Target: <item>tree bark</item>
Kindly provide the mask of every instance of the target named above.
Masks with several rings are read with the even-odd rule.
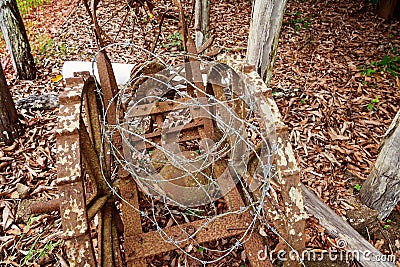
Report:
[[[209,37],[210,39],[209,28],[209,22],[210,16],[209,18],[210,6],[210,0],[196,0],[195,5],[195,33],[196,39],[195,37],[196,48],[199,49],[205,42]]]
[[[360,195],[362,203],[373,209],[377,210],[382,218],[387,217],[400,199],[400,146],[399,148],[400,140],[400,111],[399,111],[393,121],[386,133],[380,146],[380,152],[373,168],[368,178],[364,183],[360,191]]]
[[[255,0],[253,7],[247,51],[247,59],[250,65],[254,65],[257,71],[268,86],[272,75],[272,71],[275,59],[281,25],[287,0]]]
[[[13,100],[7,85],[6,79],[2,67],[0,63],[0,141],[6,142],[8,144],[12,143],[14,138],[18,137],[19,128],[20,126],[17,114]]]
[[[24,25],[20,13],[18,9],[16,0],[0,0],[0,25],[6,44],[7,48],[10,53],[14,69],[19,79],[26,79],[28,80],[35,79],[36,75],[36,70],[34,61]]]
[[[378,4],[378,15],[386,20],[392,18],[399,18],[400,16],[400,1],[398,0],[380,0]]]

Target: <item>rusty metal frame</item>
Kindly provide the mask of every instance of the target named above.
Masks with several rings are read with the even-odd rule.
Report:
[[[60,98],[60,119],[57,135],[58,156],[59,160],[57,182],[60,193],[60,201],[52,201],[47,208],[54,210],[59,204],[70,266],[124,266],[123,259],[130,266],[147,266],[146,257],[177,249],[175,244],[165,242],[157,231],[143,233],[139,211],[139,194],[137,186],[130,174],[120,168],[118,173],[120,194],[128,203],[122,202],[122,219],[115,205],[115,200],[104,178],[110,183],[111,168],[115,167],[111,158],[103,158],[104,162],[100,162],[99,157],[101,149],[111,149],[102,145],[101,136],[100,113],[97,103],[94,78],[85,76],[82,78],[68,78],[65,92]],[[293,156],[290,152],[292,148],[287,140],[287,129],[279,120],[279,113],[271,97],[267,99],[276,120],[278,142],[280,146],[276,163],[278,171],[278,181],[282,183],[281,194],[287,209],[294,211],[285,213],[277,219],[271,217],[280,233],[299,251],[304,247],[304,223],[302,201],[293,198],[293,190],[299,190],[299,171]],[[217,219],[198,232],[195,237],[196,242],[200,244],[219,239],[242,234],[245,230],[242,226],[252,223],[253,217],[247,212],[239,215],[233,214]],[[106,104],[111,103],[117,89],[113,72],[107,56],[104,52],[100,52],[97,61],[103,93],[103,100]],[[257,233],[252,233],[249,241],[243,244],[251,266],[272,266],[270,261],[260,261],[256,252],[264,247],[263,238]],[[206,222],[199,220],[184,225],[168,227],[162,230],[170,236],[175,236],[179,239],[187,238],[181,229],[197,229]],[[205,123],[212,123],[211,119],[204,118],[186,127],[188,131],[198,130],[198,134],[193,134],[193,138],[214,136]],[[248,78],[247,82],[259,90],[253,94],[268,94],[268,90],[253,69],[247,68],[245,72]],[[98,254],[96,259],[89,230],[89,222],[97,215],[99,219],[98,234]],[[242,197],[237,188],[233,188],[226,197],[233,210],[245,206]],[[158,108],[151,111],[156,118],[163,112],[176,108],[168,104],[159,103]],[[117,135],[113,137],[113,145],[122,152],[122,138]],[[276,209],[277,203],[270,199],[265,202],[265,211]],[[115,110],[106,116],[109,123],[116,123]],[[222,175],[225,166],[220,161],[215,173]],[[124,235],[124,256],[120,249],[120,237]],[[215,97],[222,97],[219,87],[214,87]],[[240,114],[243,107],[237,103],[234,110]],[[83,169],[89,179],[90,189],[84,179]],[[82,120],[82,109],[84,109],[87,125]],[[108,168],[105,172],[101,171],[100,164]],[[38,208],[41,212],[46,209],[46,204]],[[158,138],[156,134],[146,138]],[[229,174],[225,179],[233,181]],[[143,115],[138,108],[137,115]],[[261,197],[254,192],[255,197]],[[186,246],[187,242],[179,245]],[[138,209],[133,209],[130,205]]]
[[[138,207],[139,198],[138,197],[137,187],[131,176],[120,184],[121,194],[123,198],[128,200],[129,203],[123,203],[122,208],[125,225],[125,245],[126,261],[129,266],[147,266],[145,258],[177,249],[177,245],[173,243],[167,243],[161,233],[154,231],[143,233],[141,226],[140,214],[130,206]],[[241,214],[231,214],[217,219],[211,223],[205,219],[196,221],[178,226],[164,227],[163,232],[168,236],[173,236],[178,240],[187,239],[190,232],[199,231],[194,238],[196,242],[200,244],[223,238],[231,237],[242,234],[248,229],[244,226],[251,224],[253,219],[249,211]],[[137,117],[153,115],[158,123],[162,114],[183,107],[178,104],[191,100],[184,98],[175,104],[168,102],[158,102],[156,107],[154,104],[144,104],[136,106],[129,112]],[[196,128],[199,134],[192,133],[190,139],[203,138],[215,139],[214,126],[211,117],[206,114],[202,114],[202,119],[186,124],[180,131],[187,131]],[[260,260],[257,253],[263,246],[262,238],[256,233],[252,233],[248,241],[244,243],[244,247],[252,267],[259,266],[272,266],[270,262],[265,260]],[[225,174],[224,178],[233,189],[224,197],[227,203],[231,203],[229,209],[238,210],[245,205],[239,192],[234,184],[233,179],[228,170]],[[192,61],[185,66],[189,68],[194,80],[201,81],[201,75],[199,65]],[[228,166],[221,161],[214,163],[214,171],[216,178],[221,177]],[[205,89],[201,82],[194,83],[200,90],[196,92],[198,98],[205,97],[204,93]],[[145,138],[156,138],[152,141],[157,143],[161,133],[156,131],[155,133],[145,134]],[[235,109],[240,116],[244,116],[244,110],[245,106],[235,102]],[[217,98],[222,98],[224,95],[222,87],[214,86],[214,92]],[[183,242],[178,245],[182,248],[190,242]],[[181,229],[192,229],[186,233]],[[205,223],[207,223],[207,228],[201,228]],[[151,149],[150,144],[146,149]]]

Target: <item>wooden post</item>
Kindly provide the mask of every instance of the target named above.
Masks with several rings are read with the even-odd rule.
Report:
[[[209,20],[210,4],[210,0],[196,0],[195,5],[195,32],[196,36],[195,41],[196,45],[196,49],[199,49],[207,40],[210,36],[209,31]]]
[[[14,138],[18,137],[18,133],[20,126],[17,114],[13,100],[7,85],[6,79],[2,67],[0,63],[0,141],[4,141],[8,144],[12,143]]]
[[[20,13],[18,9],[16,0],[0,0],[0,25],[6,44],[7,48],[11,55],[12,63],[15,71],[19,79],[26,79],[28,80],[35,79],[36,75],[36,70],[34,61],[24,25]]]
[[[255,0],[253,7],[247,52],[247,56],[248,64],[254,65],[257,71],[263,79],[268,87],[272,74],[272,73],[276,52],[282,20],[287,0]]]
[[[380,147],[380,152],[373,168],[367,179],[362,186],[360,193],[361,201],[369,207],[378,211],[380,216],[383,218],[387,217],[399,201],[400,197],[400,126],[400,109],[382,140]]]
[[[400,1],[398,0],[380,0],[378,4],[378,9],[377,11],[378,15],[386,20],[390,19],[391,18],[399,18],[400,16]]]

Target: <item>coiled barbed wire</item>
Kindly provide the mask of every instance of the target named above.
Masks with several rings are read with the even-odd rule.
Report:
[[[217,262],[248,241],[255,228],[257,221],[281,237],[267,222],[264,209],[264,202],[270,187],[270,180],[273,174],[272,160],[275,149],[275,133],[274,126],[265,122],[273,116],[265,113],[265,100],[259,97],[255,98],[251,89],[245,82],[246,78],[244,72],[237,72],[227,65],[215,62],[208,58],[180,53],[157,55],[132,43],[116,43],[103,48],[102,50],[118,47],[134,48],[147,54],[148,58],[136,71],[107,105],[102,101],[102,144],[109,147],[117,165],[129,171],[150,204],[150,209],[142,210],[123,198],[106,178],[111,191],[130,207],[135,210],[158,231],[165,242],[172,243],[184,254],[204,264]],[[196,246],[200,246],[195,239],[196,234],[219,218],[232,214],[240,214],[250,211],[252,219],[234,245],[227,249],[219,250],[202,246],[207,251],[221,253],[220,257],[208,261],[197,258],[179,245],[189,241]],[[212,120],[219,136],[218,140],[200,140],[192,142],[190,151],[185,151],[179,143],[179,134],[184,127],[195,119],[191,111],[197,110],[200,118]],[[195,219],[206,219],[205,223],[190,233],[181,226],[180,231],[187,237],[180,240],[168,235],[158,221],[156,211],[158,207],[165,211],[173,223],[179,226],[182,220],[177,216],[188,214]],[[157,142],[145,137],[146,129],[152,128],[151,110],[161,103],[179,107],[167,114],[162,123],[161,140]],[[221,211],[215,203],[235,185],[241,189],[246,205],[235,210],[231,207]],[[234,182],[227,188],[221,186],[219,177],[214,177],[214,164],[223,160],[228,163],[224,172],[229,172]],[[163,70],[148,75],[139,73],[146,64],[154,61],[164,66]],[[195,78],[186,72],[194,66],[184,62],[188,57],[206,72]],[[171,179],[160,175],[160,169],[167,165],[172,166],[172,170],[181,172]],[[114,103],[116,107],[116,125],[110,125],[106,119]],[[123,137],[123,152],[114,146],[112,137],[117,134]],[[213,83],[223,89],[224,97],[216,97],[210,87]],[[148,114],[137,116],[137,110],[145,105],[148,109]],[[236,109],[238,105],[244,106],[245,114],[238,114]],[[162,159],[157,162],[151,156],[156,153],[162,154]],[[180,181],[192,181],[192,186],[179,186]],[[187,87],[193,87],[198,95],[189,95]],[[250,159],[257,163],[249,175]],[[179,193],[178,199],[167,190],[171,188]],[[114,169],[110,180],[117,178],[117,168]],[[101,164],[106,156],[104,149],[100,156]],[[251,194],[256,190],[260,190],[257,199]],[[101,165],[103,176],[106,177],[105,166]],[[97,86],[97,94],[102,95],[101,88]],[[174,138],[168,138],[168,134],[174,134]],[[96,60],[92,59],[93,71]],[[181,115],[181,121],[176,119]],[[187,152],[192,153],[189,157]]]

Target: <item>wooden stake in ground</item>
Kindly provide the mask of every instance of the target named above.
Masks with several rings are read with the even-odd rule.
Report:
[[[0,141],[6,142],[7,144],[12,143],[14,138],[18,137],[18,132],[20,126],[15,107],[12,97],[8,88],[6,80],[1,64],[0,65]]]
[[[253,6],[252,17],[248,42],[247,55],[248,64],[254,65],[257,71],[265,82],[268,87],[272,74],[272,73],[276,52],[282,20],[286,4],[286,0],[255,0]]]
[[[400,199],[400,146],[399,148],[400,140],[400,111],[399,111],[390,126],[384,137],[380,147],[380,152],[373,168],[367,179],[362,186],[360,193],[361,201],[370,208],[377,210],[382,218],[387,217],[396,205]]]
[[[19,79],[30,80],[35,79],[36,75],[36,70],[34,60],[31,51],[26,32],[20,13],[18,9],[16,0],[0,0],[0,25],[8,50],[10,53],[14,69]]]
[[[196,49],[200,49],[200,48],[210,36],[209,31],[209,22],[210,16],[209,18],[210,6],[210,0],[196,0],[195,5],[195,26],[196,36],[195,40],[196,44]]]

